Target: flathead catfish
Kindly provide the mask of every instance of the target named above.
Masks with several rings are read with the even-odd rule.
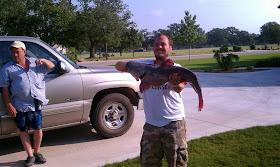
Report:
[[[147,64],[134,61],[124,62],[119,61],[116,65],[116,69],[120,71],[123,71],[128,72],[137,80],[142,79],[140,80],[144,80],[147,84],[155,86],[160,86],[164,84],[169,81],[169,76],[175,74],[173,73],[178,73],[178,74],[181,78],[182,83],[183,82],[189,82],[198,95],[199,101],[199,110],[200,112],[203,107],[203,102],[202,91],[198,80],[195,74],[189,70],[183,67],[173,66],[172,67],[166,66],[161,66],[154,64]]]

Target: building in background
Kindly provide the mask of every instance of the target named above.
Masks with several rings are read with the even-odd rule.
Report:
[[[57,44],[56,44],[52,47],[55,49],[60,52],[60,53],[65,54],[70,51],[69,50],[69,49],[64,46]]]

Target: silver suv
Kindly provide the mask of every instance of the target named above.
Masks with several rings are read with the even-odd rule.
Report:
[[[97,66],[93,68],[88,68],[76,65],[66,57],[38,38],[11,36],[0,36],[0,68],[6,63],[12,60],[11,51],[8,51],[8,47],[12,42],[17,40],[25,43],[27,49],[26,56],[31,57],[48,59],[56,65],[56,69],[45,77],[46,85],[46,97],[50,100],[48,105],[42,107],[43,121],[43,130],[57,129],[86,123],[90,120],[93,127],[99,134],[106,138],[119,136],[127,132],[133,123],[134,117],[134,107],[142,104],[141,94],[139,92],[139,83],[129,73],[120,73],[112,67],[106,66]],[[0,139],[18,135],[19,133],[12,117],[9,116],[0,93]]]

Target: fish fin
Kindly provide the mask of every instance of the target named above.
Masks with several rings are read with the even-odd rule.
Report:
[[[147,80],[141,80],[140,87],[140,92],[142,93],[150,88],[150,85],[145,81]]]
[[[140,77],[136,74],[131,74],[138,82],[139,80]]]

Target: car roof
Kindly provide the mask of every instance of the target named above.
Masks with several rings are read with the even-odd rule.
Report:
[[[25,41],[36,42],[43,41],[38,38],[23,36],[0,36],[0,41],[16,41],[14,40],[21,41]]]

